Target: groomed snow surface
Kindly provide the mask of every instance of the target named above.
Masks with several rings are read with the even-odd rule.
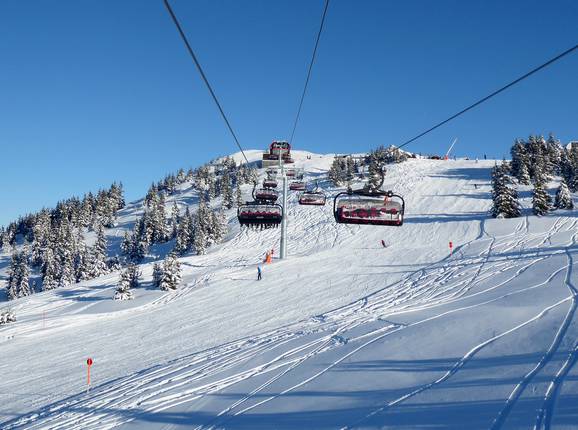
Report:
[[[263,267],[263,280],[256,282],[256,266],[269,248],[278,251],[279,230],[240,230],[232,210],[228,238],[203,256],[182,256],[183,284],[176,292],[161,292],[150,287],[153,255],[163,256],[172,245],[157,246],[142,268],[145,281],[131,302],[112,301],[118,273],[12,302],[18,322],[0,328],[0,427],[4,429],[337,429],[341,428],[484,429],[578,428],[578,317],[576,313],[578,211],[558,211],[539,219],[525,209],[523,218],[504,220],[490,219],[490,170],[495,161],[453,160],[413,160],[389,167],[384,187],[405,196],[407,209],[404,227],[351,226],[335,224],[330,203],[324,207],[298,206],[296,192],[289,197],[288,258]],[[336,193],[325,177],[334,156],[296,152],[296,165],[331,194]],[[111,252],[115,252],[124,233],[142,210],[142,202],[136,202],[121,211],[118,228],[108,230]],[[197,195],[186,186],[166,203],[194,204]],[[93,358],[91,390],[86,392],[86,358]],[[520,192],[525,207],[529,207],[530,193],[526,188]],[[0,263],[5,267],[9,256],[4,254]],[[449,255],[449,240],[454,244],[453,255]],[[260,151],[249,152],[256,160]]]

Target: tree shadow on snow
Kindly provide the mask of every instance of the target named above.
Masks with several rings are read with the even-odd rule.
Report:
[[[488,218],[489,216],[488,212],[474,212],[454,214],[411,214],[406,216],[404,220],[404,224],[424,224],[437,223],[458,222],[477,221],[481,221]]]
[[[439,174],[427,175],[430,177],[437,178],[466,179],[479,181],[487,183],[490,183],[491,179],[491,168],[457,168],[448,170],[443,174]]]

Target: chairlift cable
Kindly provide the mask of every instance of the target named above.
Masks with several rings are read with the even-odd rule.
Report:
[[[311,74],[313,65],[315,61],[317,51],[320,39],[324,25],[325,19],[329,4],[329,0],[326,0],[323,13],[313,52],[309,66],[307,75],[305,83],[298,108],[293,127],[290,137],[289,143],[291,144],[294,136],[299,119],[307,89]]]
[[[551,59],[511,82],[474,103],[469,106],[421,133],[414,137],[406,141],[397,148],[399,149],[409,144],[422,137],[452,120],[458,117],[477,106],[497,95],[502,92],[527,78],[557,61],[569,54],[578,49],[578,45],[576,45]]]
[[[166,7],[184,43],[200,74],[212,97],[219,110],[222,117],[225,122],[227,127],[234,139],[236,144],[240,150],[247,164],[249,163],[244,151],[232,127],[217,98],[215,93],[208,80],[186,36],[183,31],[181,26],[168,1],[169,0],[163,0]]]

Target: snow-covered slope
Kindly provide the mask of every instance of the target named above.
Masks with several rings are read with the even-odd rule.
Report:
[[[288,259],[263,267],[263,281],[256,282],[256,267],[267,249],[278,248],[279,230],[254,231],[240,230],[232,211],[228,238],[203,256],[186,256],[180,259],[184,271],[183,286],[175,292],[161,292],[148,287],[153,263],[144,263],[145,286],[135,292],[136,299],[130,302],[111,301],[118,273],[14,302],[18,323],[0,328],[0,417],[4,429],[71,429],[312,428],[578,428],[578,319],[576,315],[577,211],[565,211],[538,218],[525,213],[524,218],[501,220],[488,219],[491,161],[411,160],[389,168],[384,186],[406,197],[406,221],[402,228],[336,225],[331,207],[299,207],[296,194],[290,196]],[[296,152],[296,166],[305,168],[308,180],[316,180],[331,194],[336,192],[325,179],[333,156]],[[113,248],[142,209],[142,202],[135,202],[120,212],[119,227],[108,232]],[[183,204],[195,203],[196,195],[185,187],[173,198]],[[91,391],[85,393],[85,358],[93,357]],[[248,151],[248,156],[257,160],[261,151]],[[448,242],[454,242],[453,256],[449,254]],[[167,246],[152,249],[160,256]]]

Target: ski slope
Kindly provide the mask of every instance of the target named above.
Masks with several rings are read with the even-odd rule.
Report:
[[[279,230],[240,230],[231,210],[230,232],[225,241],[202,256],[182,256],[183,286],[175,292],[161,292],[150,287],[152,261],[170,250],[171,244],[156,246],[142,268],[145,281],[130,303],[111,300],[118,273],[13,302],[18,323],[0,328],[0,427],[4,429],[351,429],[379,428],[558,429],[578,428],[578,365],[577,269],[578,211],[558,211],[538,219],[526,209],[522,218],[506,220],[489,219],[491,161],[412,159],[389,168],[384,187],[405,196],[407,209],[404,227],[347,226],[334,223],[331,203],[323,207],[298,206],[296,192],[289,197],[288,258],[263,267],[263,281],[256,282],[256,266],[269,248],[278,251]],[[297,151],[296,166],[305,168],[307,180],[316,180],[329,193],[336,194],[325,177],[334,156]],[[111,253],[142,210],[142,202],[134,202],[120,212],[118,227],[108,231]],[[195,204],[196,194],[185,186],[166,203]],[[86,393],[85,359],[92,356],[92,388]],[[524,206],[529,204],[529,190],[521,190]],[[261,151],[248,151],[250,159],[257,160]],[[455,245],[450,256],[448,241]]]

